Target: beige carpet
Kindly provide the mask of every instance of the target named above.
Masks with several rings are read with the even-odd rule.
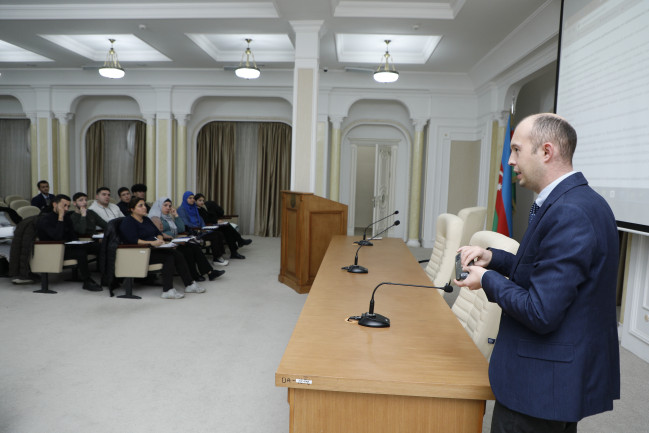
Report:
[[[274,374],[306,297],[279,283],[279,238],[255,238],[252,245],[241,250],[247,260],[230,262],[225,275],[214,282],[201,283],[209,290],[204,294],[190,294],[183,300],[161,300],[161,287],[136,286],[135,293],[144,297],[140,301],[109,298],[107,291],[94,293],[81,290],[79,283],[66,283],[55,277],[52,287],[60,293],[53,295],[33,294],[37,286],[14,286],[6,278],[0,281],[0,433],[169,433],[236,432],[287,433],[289,408],[286,399],[286,389],[274,387]],[[649,394],[649,365],[622,348],[622,401],[616,402],[615,410],[583,420],[580,424],[579,433],[647,433],[649,422],[646,399]],[[412,252],[419,259],[429,258],[430,250],[412,248]],[[491,408],[488,404],[483,432],[488,433]],[[0,253],[8,254],[7,245],[0,245]]]

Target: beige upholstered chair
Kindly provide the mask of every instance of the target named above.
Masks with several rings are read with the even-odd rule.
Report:
[[[10,205],[12,201],[17,200],[24,200],[24,198],[22,196],[18,195],[9,195],[4,198],[4,202],[8,205]]]
[[[489,302],[483,289],[473,291],[463,287],[460,291],[452,309],[485,358],[489,359],[498,333],[501,311],[497,304]],[[490,247],[501,249],[516,254],[519,245],[517,241],[496,232],[488,231],[478,231],[471,238],[469,244],[480,246],[485,248]]]
[[[16,210],[17,210],[22,207],[29,206],[30,206],[30,202],[26,200],[22,199],[16,199],[18,200],[13,200],[9,205],[11,209]]]
[[[25,218],[32,216],[37,215],[41,212],[39,208],[34,206],[28,205],[29,206],[24,206],[17,209],[16,211],[18,215],[24,219]]]
[[[116,296],[119,298],[140,299],[142,298],[132,294],[133,278],[145,278],[148,273],[162,270],[163,264],[149,264],[151,248],[145,245],[119,245],[116,252],[115,265],[115,277],[120,278],[124,278],[125,295]]]
[[[464,222],[462,238],[460,244],[461,246],[468,245],[473,234],[477,232],[485,229],[486,215],[487,211],[487,207],[471,207],[462,209],[458,213],[458,215]]]
[[[34,245],[34,252],[30,262],[30,267],[32,272],[41,274],[41,289],[33,292],[38,293],[43,293],[54,294],[58,292],[49,289],[49,273],[61,273],[65,266],[72,266],[77,264],[77,260],[64,260],[64,254],[65,246],[64,242],[54,241],[37,241]]]
[[[436,230],[436,237],[430,259],[425,269],[434,286],[443,286],[453,278],[455,269],[455,257],[460,246],[463,224],[461,219],[455,215],[445,213],[439,215],[437,219]],[[443,291],[438,289],[440,295],[443,295]],[[426,262],[422,260],[420,263]]]

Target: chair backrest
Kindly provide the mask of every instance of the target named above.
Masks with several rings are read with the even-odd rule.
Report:
[[[484,356],[489,359],[498,333],[501,311],[500,307],[496,303],[489,302],[483,289],[472,290],[462,287],[452,307],[452,310]],[[519,245],[517,241],[498,233],[490,231],[479,231],[474,234],[468,244],[480,246],[484,248],[491,247],[501,249],[516,254]]]
[[[63,242],[36,242],[34,245],[33,255],[30,261],[30,267],[32,272],[37,273],[61,273],[63,268],[64,260],[64,252],[65,246]]]
[[[18,199],[16,200],[12,200],[10,204],[9,203],[10,208],[16,210],[22,207],[31,205],[30,204],[30,202],[26,200],[22,199]]]
[[[34,206],[28,205],[29,206],[24,206],[17,209],[16,211],[19,216],[23,218],[28,218],[26,217],[37,215],[41,212],[39,208]]]
[[[435,286],[442,286],[449,282],[454,274],[455,266],[455,257],[460,244],[463,224],[461,219],[455,215],[446,213],[438,215],[436,227],[436,237],[431,256],[425,271]],[[441,290],[439,294],[444,294]]]
[[[487,209],[486,207],[471,207],[462,209],[458,213],[458,215],[464,222],[462,238],[460,244],[461,246],[468,245],[473,234],[479,231],[484,230],[485,226]]]
[[[151,250],[148,246],[122,245],[117,248],[115,263],[115,276],[119,278],[128,277],[139,278],[143,278],[147,276],[149,269],[149,262]]]
[[[19,195],[9,195],[4,198],[4,202],[10,205],[12,201],[17,200],[24,200],[24,197],[23,197]]]

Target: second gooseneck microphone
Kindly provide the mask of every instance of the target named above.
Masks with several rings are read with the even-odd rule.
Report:
[[[368,269],[362,266],[358,265],[358,253],[360,249],[365,246],[369,244],[364,244],[360,241],[356,243],[360,244],[356,252],[355,257],[354,264],[340,268],[346,270],[351,273],[368,273]],[[373,239],[385,232],[391,228],[400,224],[400,220],[396,220],[394,223],[370,239]],[[373,245],[370,242],[369,245]],[[368,240],[364,242],[369,242]]]
[[[390,217],[391,216],[399,214],[398,210],[395,211],[395,212],[384,217],[378,220],[373,222],[370,224],[364,229],[363,236],[362,240],[354,242],[362,246],[372,246],[374,245],[370,242],[371,238],[370,240],[366,240],[366,237],[367,231],[371,226],[380,222]],[[374,238],[375,238],[379,235],[375,235]]]

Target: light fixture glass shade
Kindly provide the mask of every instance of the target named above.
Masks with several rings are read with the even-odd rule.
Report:
[[[399,77],[399,74],[396,70],[392,61],[388,48],[390,40],[385,40],[386,46],[386,50],[382,60],[377,69],[373,75],[374,80],[380,83],[391,83],[397,81]]]
[[[259,68],[257,66],[254,57],[250,49],[250,42],[252,42],[252,39],[245,39],[248,45],[242,56],[239,66],[235,71],[235,75],[240,78],[247,79],[255,79],[259,77],[261,73]],[[252,63],[251,65],[250,58],[252,56]],[[245,58],[245,65],[244,62],[244,56]]]
[[[235,73],[237,77],[245,79],[255,79],[259,77],[260,75],[260,71],[258,68],[254,67],[244,66],[246,67],[240,67],[235,70]]]
[[[98,70],[99,74],[103,77],[114,79],[118,79],[124,77],[125,73],[118,60],[116,52],[114,50],[113,45],[115,41],[114,39],[108,39],[111,43],[111,47],[109,51],[105,62],[103,66]]]

